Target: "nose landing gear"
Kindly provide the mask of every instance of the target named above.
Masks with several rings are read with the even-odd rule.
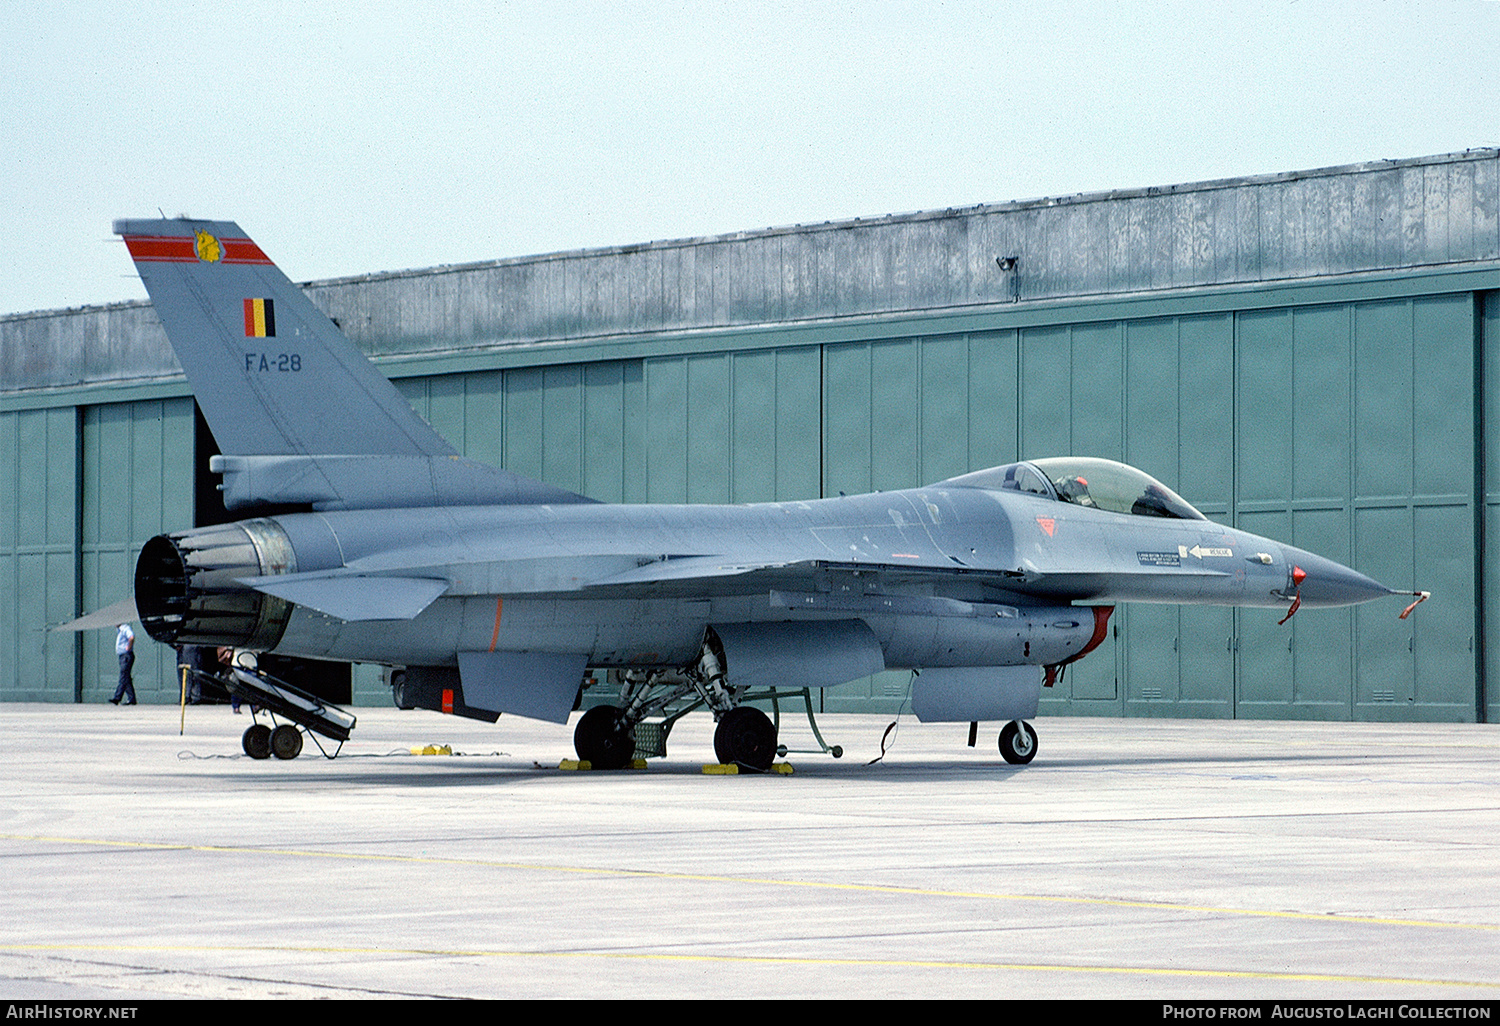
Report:
[[[1030,726],[1022,721],[1010,721],[1000,732],[998,742],[999,749],[1004,759],[1011,764],[1022,765],[1030,763],[1034,757],[1038,748],[1036,732]]]

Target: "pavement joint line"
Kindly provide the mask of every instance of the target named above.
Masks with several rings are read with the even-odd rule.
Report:
[[[466,866],[548,873],[608,876],[791,888],[819,889],[930,897],[1061,904],[1212,914],[1253,918],[1286,919],[1331,923],[1500,932],[1500,924],[1454,922],[1265,909],[1249,909],[1166,902],[1074,896],[963,891],[889,885],[785,879],[608,867],[572,866],[462,858],[213,845],[59,837],[0,833],[0,840],[155,850],[176,850],[226,854],[276,855],[285,857]]]
[[[950,970],[979,970],[1168,977],[1273,980],[1285,982],[1318,982],[1500,989],[1500,982],[1369,976],[1352,974],[1280,972],[1271,971],[979,961],[835,958],[583,950],[566,951],[394,948],[292,945],[217,945],[0,944],[0,951],[32,952],[95,951],[132,952],[225,952],[324,954],[458,958],[501,958],[590,959],[858,968],[908,968]]]

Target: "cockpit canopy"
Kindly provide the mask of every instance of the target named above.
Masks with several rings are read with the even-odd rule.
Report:
[[[1107,459],[1068,456],[1025,461],[979,471],[944,481],[943,485],[1024,492],[1057,501],[1119,513],[1180,519],[1203,520],[1207,518],[1170,489],[1141,470]]]

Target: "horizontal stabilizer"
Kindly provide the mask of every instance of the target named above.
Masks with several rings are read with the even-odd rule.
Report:
[[[448,589],[448,582],[440,579],[406,577],[301,575],[292,574],[238,579],[241,583],[296,604],[317,610],[345,621],[412,620]]]
[[[458,652],[459,669],[465,700],[476,708],[564,724],[574,706],[587,663],[587,655],[578,653],[499,652]]]
[[[53,631],[71,631],[75,632],[116,627],[120,624],[130,622],[139,622],[139,616],[136,609],[134,596],[116,602],[107,607],[74,620],[52,628]]]

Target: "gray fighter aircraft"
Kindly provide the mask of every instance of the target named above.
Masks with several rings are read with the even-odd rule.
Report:
[[[1211,522],[1168,488],[1139,470],[1108,460],[1064,457],[1018,462],[911,489],[858,496],[732,506],[610,505],[463,458],[234,223],[178,219],[116,221],[222,453],[212,460],[229,510],[296,503],[311,511],[175,532],[150,539],[138,558],[134,595],[144,629],[157,641],[405,667],[401,703],[494,721],[500,712],[566,723],[587,674],[614,670],[619,704],[591,708],[575,726],[576,754],[596,767],[621,767],[636,751],[635,729],[646,719],[700,700],[716,717],[715,748],[722,762],[769,769],[779,740],[770,718],[743,698],[757,688],[824,688],[889,668],[913,669],[911,708],[923,721],[1005,721],[999,748],[1012,764],[1032,760],[1040,689],[1103,640],[1114,601],[1205,603],[1282,609],[1353,604],[1396,592],[1327,558]]]

